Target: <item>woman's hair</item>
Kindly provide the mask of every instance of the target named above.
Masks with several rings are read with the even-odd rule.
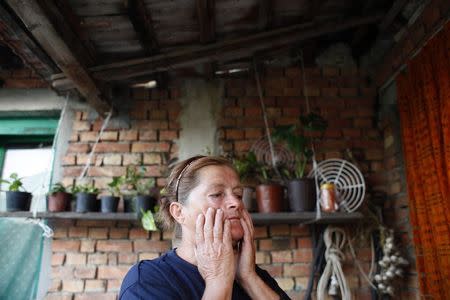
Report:
[[[178,202],[182,204],[185,204],[191,191],[199,184],[199,170],[204,167],[213,165],[218,166],[227,166],[234,170],[235,169],[231,162],[224,157],[214,156],[195,156],[175,164],[169,176],[161,200],[160,210],[157,215],[157,220],[160,226],[164,229],[172,229],[176,223],[169,210],[170,204],[173,202]],[[178,238],[180,228],[175,228],[175,234]]]

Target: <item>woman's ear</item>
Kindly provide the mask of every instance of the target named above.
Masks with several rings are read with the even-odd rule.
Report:
[[[175,220],[177,223],[182,224],[184,223],[185,219],[185,217],[183,211],[183,205],[178,202],[172,202],[169,207],[169,211],[171,215]]]

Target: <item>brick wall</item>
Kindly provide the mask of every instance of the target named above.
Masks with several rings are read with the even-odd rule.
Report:
[[[121,280],[129,267],[140,259],[156,257],[171,247],[171,233],[147,233],[141,230],[138,224],[131,222],[105,221],[99,222],[79,220],[53,223],[56,233],[53,248],[52,287],[47,299],[63,297],[70,299],[115,299]],[[375,90],[369,85],[366,73],[357,69],[309,68],[307,72],[311,109],[323,115],[329,121],[329,127],[321,144],[317,149],[317,160],[336,157],[347,158],[346,153],[350,151],[364,174],[371,191],[385,189],[379,176],[383,165],[383,141],[375,121]],[[104,188],[111,177],[123,174],[128,164],[142,164],[148,168],[147,176],[156,178],[159,186],[164,185],[166,172],[165,163],[179,151],[174,141],[182,133],[178,120],[181,110],[179,102],[180,92],[176,87],[168,90],[132,90],[129,95],[133,105],[130,111],[130,123],[119,128],[113,123],[105,131],[98,146],[88,176],[100,188]],[[270,272],[284,289],[295,299],[301,299],[307,284],[312,257],[312,242],[308,226],[288,225],[256,226],[257,263]],[[263,133],[263,122],[255,84],[252,78],[226,79],[222,113],[218,120],[220,143],[224,151],[240,153],[248,150]],[[297,67],[282,69],[267,69],[262,79],[270,126],[295,123],[300,115],[306,111],[305,95],[300,80],[301,71]],[[68,151],[63,164],[65,184],[71,184],[80,173],[101,125],[101,120],[90,121],[88,112],[77,112]],[[344,266],[353,295],[358,299],[369,299],[369,289],[357,270],[352,258],[348,257]],[[370,250],[364,245],[357,252],[364,269],[369,270]]]
[[[48,84],[39,77],[35,72],[28,68],[26,67],[21,69],[11,70],[1,70],[0,75],[0,87],[7,88],[24,88],[28,89],[37,88],[47,88]]]

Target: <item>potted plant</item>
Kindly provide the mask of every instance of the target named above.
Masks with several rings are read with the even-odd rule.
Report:
[[[58,212],[70,210],[70,205],[72,198],[72,194],[67,192],[67,189],[61,184],[63,183],[57,183],[52,186],[52,187],[48,195],[48,203],[47,207],[48,211],[53,212]]]
[[[87,212],[93,212],[98,211],[98,203],[97,196],[99,191],[98,188],[94,187],[93,183],[91,184],[83,184],[77,185],[73,188],[73,192],[76,196],[76,212],[82,213]]]
[[[22,178],[19,178],[17,173],[12,173],[9,178],[9,180],[2,179],[1,182],[8,184],[8,191],[6,191],[6,211],[29,211],[31,203],[32,195],[31,193],[25,191],[23,187]]]
[[[155,180],[152,178],[146,178],[144,177],[146,169],[144,167],[140,167],[139,169],[135,166],[128,166],[126,172],[125,176],[121,177],[122,182],[125,186],[125,188],[122,192],[124,201],[124,212],[137,212],[141,217],[141,207],[145,212],[153,209],[156,203],[156,198],[152,196],[152,191],[151,191],[155,184]]]
[[[258,166],[259,175],[258,176],[260,183],[256,187],[256,196],[258,211],[262,213],[269,213],[280,212],[285,210],[284,198],[284,187],[275,180],[273,179],[277,176],[275,168],[266,165],[262,163]]]
[[[251,212],[256,210],[256,204],[253,198],[254,185],[256,187],[256,180],[255,178],[258,171],[259,163],[254,152],[248,152],[247,154],[241,157],[237,157],[232,160],[234,166],[240,178],[241,182],[243,186],[243,193],[242,200],[247,210]]]
[[[295,156],[295,166],[292,172],[285,172],[288,174],[292,174],[287,185],[289,204],[291,211],[313,211],[316,203],[316,195],[314,179],[306,178],[304,173],[308,162],[311,160],[313,153],[311,146],[313,142],[313,136],[322,136],[327,127],[327,122],[320,116],[314,113],[311,113],[305,116],[300,116],[299,121],[300,127],[296,124],[288,126],[281,126],[276,128],[273,134],[274,140],[285,143]]]
[[[120,198],[120,189],[122,182],[122,178],[120,177],[113,177],[112,181],[108,184],[108,190],[110,194],[111,195],[105,195],[101,196],[101,212],[107,213],[110,212],[117,212],[119,202]]]

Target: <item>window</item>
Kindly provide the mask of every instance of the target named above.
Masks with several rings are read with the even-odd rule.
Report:
[[[6,118],[0,119],[0,173],[3,178],[8,178],[11,173],[17,173],[23,180],[25,190],[33,194],[32,209],[42,210],[46,210],[45,195],[48,190],[51,179],[52,169],[53,151],[52,147],[54,135],[58,124],[58,119],[53,117],[41,118]],[[0,210],[5,210],[4,192],[0,197]],[[1,190],[5,190],[4,184]]]

